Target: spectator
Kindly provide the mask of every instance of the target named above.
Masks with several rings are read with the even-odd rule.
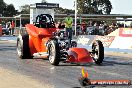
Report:
[[[89,28],[90,27],[94,26],[92,24],[94,23],[90,20],[88,24]]]
[[[99,29],[99,35],[104,35],[104,24],[100,24]]]
[[[10,25],[9,24],[7,21],[6,26],[7,30],[8,29]]]
[[[14,37],[14,32],[15,24],[13,20],[11,23],[11,26],[12,34]]]
[[[63,29],[65,28],[65,26],[64,22],[60,22],[58,26],[58,28]]]
[[[86,34],[87,25],[85,21],[83,21],[81,25],[82,33],[82,34]]]
[[[13,35],[14,37],[14,30],[15,24],[12,20],[12,22],[9,22],[9,29],[10,35]]]
[[[66,16],[64,23],[65,21],[66,31],[68,35],[68,37],[70,41],[69,41],[71,45],[72,35],[72,28],[73,20],[71,16],[69,15],[71,14],[67,14],[67,18]]]
[[[97,35],[99,34],[99,27],[97,23],[95,23],[94,26],[94,33],[92,34]]]
[[[55,25],[57,29],[58,27],[59,29],[59,26],[61,22],[59,20],[58,23],[57,21]]]

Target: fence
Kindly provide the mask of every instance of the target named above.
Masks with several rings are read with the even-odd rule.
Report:
[[[20,27],[16,27],[14,33],[16,36],[20,34],[26,34],[27,33],[24,26],[23,28],[22,26],[21,30]]]

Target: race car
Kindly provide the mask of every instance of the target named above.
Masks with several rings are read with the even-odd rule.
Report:
[[[26,27],[27,34],[21,35],[18,36],[17,41],[17,53],[20,59],[30,59],[36,57],[34,56],[39,56],[44,59],[48,58],[50,63],[55,66],[59,65],[60,62],[75,63],[87,63],[94,62],[97,64],[101,64],[104,58],[104,48],[102,42],[98,40],[95,40],[92,44],[92,50],[90,51],[84,48],[78,48],[77,46],[77,42],[73,40],[70,41],[68,37],[68,33],[65,30],[56,28],[53,20],[52,16],[48,14],[41,14],[36,17],[36,22],[33,24],[28,24],[24,27]]]

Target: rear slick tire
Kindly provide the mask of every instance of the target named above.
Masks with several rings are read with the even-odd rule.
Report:
[[[17,40],[17,53],[20,59],[32,59],[34,57],[32,56],[31,55],[29,45],[29,36],[30,35],[26,34],[21,37],[23,38],[18,37]]]
[[[100,65],[103,61],[104,57],[104,48],[102,42],[99,40],[95,40],[92,45],[92,55],[94,60],[96,64]]]

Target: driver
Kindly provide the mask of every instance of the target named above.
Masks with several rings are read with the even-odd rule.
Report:
[[[46,28],[46,23],[47,21],[46,16],[42,16],[44,15],[40,16],[40,22],[39,23],[41,28]]]

